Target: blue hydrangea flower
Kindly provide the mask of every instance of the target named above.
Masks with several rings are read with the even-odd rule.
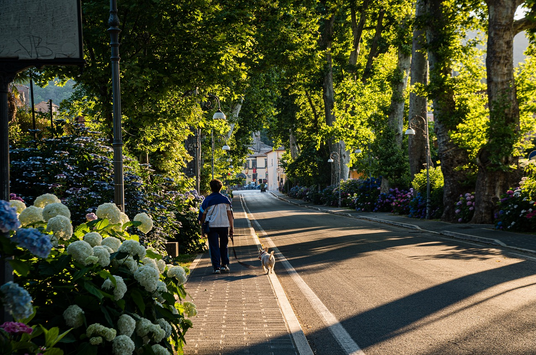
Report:
[[[15,230],[20,227],[20,223],[17,217],[16,209],[10,206],[9,202],[3,201],[5,200],[0,200],[0,232],[6,233],[12,230]]]
[[[2,300],[5,308],[12,314],[15,319],[23,319],[28,317],[33,314],[32,299],[28,291],[21,287],[17,284],[10,281],[0,287],[0,290],[3,294]]]
[[[52,244],[50,240],[50,235],[42,234],[39,230],[32,228],[19,229],[16,234],[10,239],[21,247],[28,249],[31,253],[39,257],[43,258],[47,258],[52,248]]]

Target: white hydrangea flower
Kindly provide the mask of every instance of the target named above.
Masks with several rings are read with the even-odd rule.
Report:
[[[135,349],[135,345],[131,338],[129,336],[125,335],[119,335],[114,339],[112,344],[112,348],[114,355],[131,355],[133,354]]]
[[[85,265],[95,264],[99,263],[99,257],[94,255],[90,255],[92,256],[88,256],[85,260]]]
[[[137,255],[138,255],[139,259],[143,259],[145,257],[146,253],[146,249],[135,240],[125,240],[121,245],[118,250],[119,252],[123,252],[128,254],[132,256]]]
[[[172,266],[168,269],[167,273],[168,277],[172,277],[176,279],[177,279],[178,286],[184,284],[187,280],[187,278],[185,270],[180,266]]]
[[[148,265],[153,267],[159,271],[160,273],[160,269],[158,267],[156,260],[148,257],[144,257],[146,258],[143,258],[142,262],[144,265]]]
[[[141,337],[145,337],[146,336],[150,333],[153,326],[152,322],[151,321],[147,319],[142,317],[141,319],[137,321],[136,326],[136,334]]]
[[[125,335],[129,337],[131,337],[134,332],[136,328],[136,321],[130,316],[126,314],[124,314],[119,317],[118,322],[118,326],[119,334],[121,335]]]
[[[134,260],[132,256],[127,256],[126,258],[120,259],[114,259],[112,262],[112,266],[116,267],[123,266],[124,266],[129,269],[129,270],[132,274],[138,270],[138,263]]]
[[[93,345],[98,345],[102,343],[103,343],[103,338],[100,336],[96,336],[98,337],[91,337],[90,340],[90,344]]]
[[[147,234],[153,227],[153,222],[149,215],[145,213],[139,213],[134,217],[134,221],[142,222],[141,223],[141,225],[137,227],[139,230],[145,234]]]
[[[81,308],[77,305],[71,305],[63,312],[63,316],[65,320],[67,326],[73,328],[77,328],[83,325],[84,323],[84,312],[82,308]]]
[[[103,246],[98,245],[93,247],[94,256],[98,257],[98,262],[101,267],[105,267],[109,265],[110,263],[110,248]]]
[[[101,219],[108,219],[108,221],[112,224],[116,224],[121,223],[121,212],[119,208],[113,203],[105,203],[97,207],[96,215]]]
[[[124,224],[130,221],[129,216],[122,212],[120,212],[121,220],[121,224]]]
[[[151,346],[152,351],[156,354],[154,355],[170,355],[169,351],[165,348],[162,346],[158,344],[155,344]]]
[[[47,225],[47,232],[53,232],[54,236],[59,240],[68,240],[72,237],[73,233],[73,227],[70,219],[63,215],[58,215],[49,219]]]
[[[101,241],[101,245],[110,247],[113,251],[113,252],[117,252],[120,246],[121,246],[121,242],[118,238],[114,237],[106,237]]]
[[[112,328],[108,328],[104,326],[99,323],[94,323],[87,327],[86,334],[90,339],[93,335],[97,336],[101,336],[108,341],[113,341],[116,336],[116,330]]]
[[[158,320],[157,318],[157,322],[161,328],[165,331],[165,338],[168,338],[172,333],[172,328],[170,324],[164,319],[163,318],[159,318]]]
[[[159,260],[157,260],[157,266],[161,274],[162,273],[165,271],[166,265],[165,261],[161,259]]]
[[[168,291],[167,288],[166,284],[162,281],[158,281],[157,284],[157,288],[154,294],[154,296],[158,302],[165,302],[165,300],[162,296],[162,292],[163,293]],[[160,305],[163,307],[161,304]]]
[[[101,243],[103,239],[101,235],[99,233],[95,232],[89,232],[84,235],[83,240],[87,242],[93,247],[101,245]]]
[[[16,213],[19,214],[25,209],[26,209],[26,205],[22,201],[18,200],[10,200],[9,203],[10,203],[10,207],[14,207],[16,209]]]
[[[90,244],[82,240],[78,240],[70,244],[67,248],[67,253],[72,256],[74,260],[84,265],[88,265],[92,263],[87,261],[88,257],[93,256],[93,249]]]
[[[68,208],[68,207],[61,203],[51,203],[46,205],[43,209],[43,216],[44,220],[48,222],[50,219],[59,215],[62,215],[70,219],[71,218],[71,214]]]
[[[184,311],[189,318],[193,317],[197,315],[197,310],[195,304],[187,301],[183,303]]]
[[[157,288],[157,283],[159,280],[160,275],[158,270],[151,266],[147,265],[140,266],[134,273],[134,278],[149,292],[154,292]]]
[[[166,333],[159,324],[153,324],[152,332],[153,334],[153,341],[156,343],[160,343],[165,337]]]
[[[115,288],[112,282],[109,278],[105,280],[101,287],[101,288],[105,290],[109,290],[113,288],[114,299],[117,300],[122,299],[127,291],[127,287],[122,277],[117,275],[113,275],[116,281],[116,285]]]
[[[33,206],[29,206],[29,207],[23,210],[18,217],[22,227],[23,227],[37,223],[42,222],[44,222],[43,212],[43,208],[41,208]]]
[[[34,202],[34,206],[41,208],[43,208],[47,205],[53,203],[61,203],[60,199],[54,195],[52,194],[46,193],[48,194],[44,194],[37,197]]]

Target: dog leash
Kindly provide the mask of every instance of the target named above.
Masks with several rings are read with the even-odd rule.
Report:
[[[260,267],[256,266],[240,261],[237,256],[236,249],[235,251],[234,239],[232,235],[229,235],[230,238],[232,242],[232,248],[234,255],[235,258],[239,264],[247,268],[258,268]]]

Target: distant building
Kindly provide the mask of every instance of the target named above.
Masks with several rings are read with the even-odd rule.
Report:
[[[46,101],[43,101],[35,105],[35,112],[48,113],[50,112],[50,103]],[[58,112],[59,106],[53,103],[52,104],[52,110],[53,114],[56,114]]]
[[[261,141],[259,132],[253,134],[253,142],[249,149],[251,153],[247,158],[242,172],[246,178],[246,184],[252,184],[256,186],[262,183],[267,184],[269,190],[277,190],[279,186],[283,185],[285,178],[284,170],[280,165],[281,158],[285,151],[286,150],[282,147],[275,149]]]

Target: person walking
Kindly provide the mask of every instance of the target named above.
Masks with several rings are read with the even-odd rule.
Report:
[[[213,273],[218,274],[222,272],[230,272],[229,264],[228,243],[228,236],[234,236],[234,221],[231,202],[229,198],[220,193],[223,185],[220,180],[215,179],[209,182],[212,193],[206,197],[201,206],[199,213],[199,219],[202,226],[207,221],[209,224],[208,238],[211,261],[213,268]]]

